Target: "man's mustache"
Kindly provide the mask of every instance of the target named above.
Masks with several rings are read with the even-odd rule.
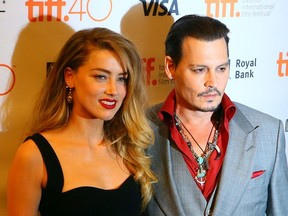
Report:
[[[221,96],[221,92],[215,87],[212,87],[210,88],[206,91],[202,92],[197,95],[199,97],[207,95],[211,93],[215,92],[220,96]]]

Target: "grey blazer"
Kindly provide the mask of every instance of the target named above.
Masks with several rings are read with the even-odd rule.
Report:
[[[205,215],[222,216],[262,216],[266,215],[283,216],[288,216],[288,171],[285,150],[285,139],[282,122],[270,116],[235,102],[237,108],[236,113],[229,124],[229,141],[224,161],[220,175],[220,180],[209,201],[206,201],[189,172],[181,153],[175,144],[170,138],[170,133],[166,124],[159,120],[157,113],[163,104],[156,105],[150,110],[151,124],[154,130],[156,138],[154,145],[150,148],[148,152],[152,159],[152,169],[160,181],[154,185],[154,196],[150,202],[147,209],[148,215],[153,216],[161,216],[165,215],[174,216],[201,216]],[[264,174],[252,179],[252,172],[265,170]]]

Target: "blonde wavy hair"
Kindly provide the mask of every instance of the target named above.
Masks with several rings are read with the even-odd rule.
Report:
[[[99,49],[105,49],[113,52],[118,56],[128,73],[127,88],[127,93],[122,105],[116,114],[111,120],[104,123],[105,138],[109,139],[112,143],[112,149],[123,159],[124,163],[140,185],[142,196],[142,207],[145,208],[152,196],[152,184],[158,180],[150,169],[150,158],[146,155],[145,151],[154,140],[154,136],[153,132],[149,126],[145,111],[148,104],[144,75],[143,62],[134,44],[123,36],[106,28],[93,28],[82,30],[77,32],[66,42],[57,59],[48,73],[33,113],[34,117],[31,130],[31,134],[45,131],[62,127],[66,125],[69,119],[73,105],[67,103],[66,98],[67,92],[64,77],[64,70],[68,67],[76,71],[87,59],[92,50]]]

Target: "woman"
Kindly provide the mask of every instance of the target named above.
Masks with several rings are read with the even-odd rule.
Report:
[[[19,148],[13,162],[8,181],[8,209],[9,215],[37,215],[39,209],[42,216],[49,215],[138,215],[144,209],[152,194],[151,186],[156,180],[150,169],[150,160],[145,154],[145,150],[153,140],[153,134],[144,114],[146,97],[142,61],[134,45],[129,41],[119,34],[104,28],[95,28],[78,31],[67,41],[54,65],[48,74],[35,108],[31,134]]]

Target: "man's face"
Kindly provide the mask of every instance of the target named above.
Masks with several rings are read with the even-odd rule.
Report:
[[[229,76],[229,63],[226,43],[224,38],[211,41],[206,41],[198,40],[189,36],[188,38],[184,39],[182,46],[182,57],[176,68],[170,56],[165,58],[166,72],[168,76],[173,76],[175,83],[176,98],[177,108],[180,108],[204,112],[210,112],[215,110],[221,102]]]

